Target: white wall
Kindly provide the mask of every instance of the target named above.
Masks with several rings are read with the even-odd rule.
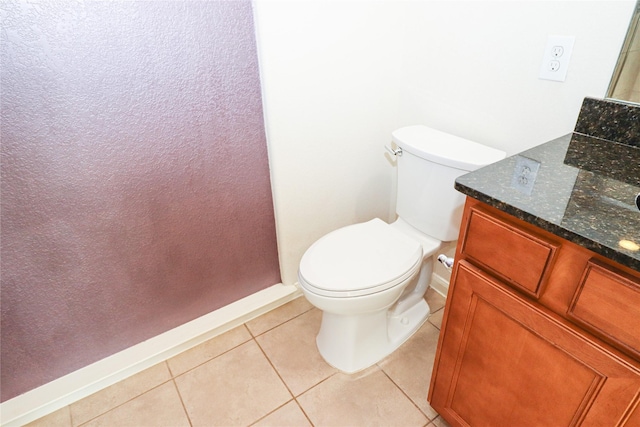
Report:
[[[636,1],[569,1],[334,1],[318,0],[296,1],[255,0],[254,5],[282,275],[284,284],[295,283],[298,262],[305,249],[320,236],[336,228],[378,216],[386,220],[393,220],[395,169],[383,152],[392,130],[400,126],[421,123],[504,150],[512,154],[572,131],[583,97],[604,96]],[[576,39],[567,79],[564,83],[538,80],[538,72],[548,34],[574,35]]]
[[[442,1],[410,2],[408,7],[404,57],[405,62],[400,114],[402,124],[421,123],[496,147],[513,154],[569,132],[573,129],[584,96],[604,97],[632,14],[635,1],[574,1]],[[543,53],[548,35],[574,35],[575,43],[565,83],[538,79]]]
[[[377,216],[389,221],[393,167],[383,154],[385,144],[390,141],[390,132],[397,126],[398,88],[396,84],[401,78],[401,68],[397,66],[401,58],[399,22],[400,10],[391,2],[285,2],[257,1],[254,5],[274,198],[282,278],[284,284],[295,283],[299,259],[310,244],[324,234],[341,226],[370,219]]]

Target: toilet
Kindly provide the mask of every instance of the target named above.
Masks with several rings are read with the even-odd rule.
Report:
[[[431,310],[424,298],[429,285],[433,269],[434,255],[444,242],[457,239],[465,197],[454,189],[454,181],[456,177],[504,158],[504,152],[421,125],[400,128],[392,133],[392,138],[398,149],[392,151],[397,160],[397,220],[389,224],[378,218],[362,223],[347,226],[329,233],[311,245],[304,254],[299,265],[298,277],[301,290],[309,302],[322,311],[322,320],[316,343],[320,353],[327,363],[346,373],[353,373],[371,366],[390,354],[409,338],[427,319]]]

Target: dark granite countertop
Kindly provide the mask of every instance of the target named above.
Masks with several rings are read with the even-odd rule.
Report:
[[[635,204],[636,195],[640,192],[640,147],[617,143],[574,132],[460,177],[456,181],[455,188],[465,194],[633,269],[640,272],[640,250],[627,249],[620,245],[620,241],[628,241],[640,245],[640,212]],[[516,170],[521,171],[526,166],[527,175],[524,180],[514,177]],[[537,174],[531,188],[531,178],[537,167]]]

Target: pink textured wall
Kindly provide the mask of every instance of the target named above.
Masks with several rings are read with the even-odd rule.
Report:
[[[280,281],[252,11],[249,1],[18,2],[2,1],[1,138],[1,376],[3,401],[29,390]]]

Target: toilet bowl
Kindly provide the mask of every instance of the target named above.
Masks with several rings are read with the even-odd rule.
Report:
[[[327,363],[346,373],[353,373],[371,366],[390,354],[420,328],[430,314],[430,309],[424,297],[432,276],[434,255],[444,241],[451,241],[457,237],[464,197],[453,189],[456,176],[504,158],[506,153],[422,126],[410,126],[393,132],[393,139],[399,149],[391,151],[397,155],[398,179],[397,219],[391,225],[377,218],[366,222],[343,227],[322,237],[308,248],[301,260],[298,272],[299,285],[308,301],[323,312],[322,321],[316,340],[318,350]]]
[[[319,352],[329,364],[347,373],[353,373],[372,365],[392,352],[405,341],[424,323],[430,312],[429,307],[423,297],[430,277],[431,268],[424,268],[424,264],[433,264],[432,255],[441,247],[441,242],[422,235],[422,242],[406,233],[412,228],[401,219],[390,225],[377,218],[367,222],[348,226],[330,233],[319,240],[306,251],[301,261],[298,278],[302,292],[311,304],[323,311],[322,323],[316,341]],[[399,299],[410,304],[399,304]]]

